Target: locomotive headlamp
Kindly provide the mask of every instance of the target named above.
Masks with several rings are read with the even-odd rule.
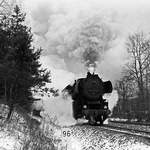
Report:
[[[83,108],[86,109],[87,107],[87,105],[84,105]]]
[[[105,104],[104,109],[107,109],[107,106]]]

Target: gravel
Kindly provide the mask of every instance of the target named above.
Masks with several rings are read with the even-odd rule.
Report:
[[[61,144],[65,147],[65,145],[67,150],[149,150],[150,148],[150,141],[146,140],[146,139],[135,136],[128,135],[116,132],[102,129],[102,127],[97,127],[85,125],[83,125],[78,126],[68,127],[68,130],[71,130],[72,132],[71,136],[67,138],[63,138],[62,136],[62,140]]]

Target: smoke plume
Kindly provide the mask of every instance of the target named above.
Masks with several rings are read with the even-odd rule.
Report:
[[[112,43],[116,38],[117,37],[115,31],[113,31],[112,32],[111,27],[109,27],[104,19],[100,17],[93,17],[86,21],[83,26],[80,34],[78,39],[80,44],[80,49],[83,49],[83,53],[82,58],[83,56],[83,61],[87,67],[90,64],[96,64],[96,62],[101,62],[102,58],[103,59],[104,52],[108,51],[112,45]]]

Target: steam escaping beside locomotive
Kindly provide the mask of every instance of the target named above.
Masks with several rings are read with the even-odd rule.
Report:
[[[86,78],[80,78],[76,80],[75,81],[73,85],[69,85],[65,87],[64,91],[68,91],[68,92],[71,96],[73,100],[72,106],[73,110],[73,116],[76,120],[81,118],[85,118],[89,123],[91,125],[95,125],[99,123],[101,126],[103,123],[107,118],[110,113],[110,111],[108,107],[108,103],[106,99],[103,98],[103,95],[107,93],[112,93],[112,89],[113,89],[111,81],[109,81],[103,82],[101,78],[97,74],[93,73],[95,72],[95,66],[92,64],[90,64],[88,68],[88,70]]]

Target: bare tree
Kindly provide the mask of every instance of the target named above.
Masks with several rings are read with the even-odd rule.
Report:
[[[131,111],[131,109],[130,111],[131,107],[128,107],[128,102],[130,99],[131,98],[135,97],[137,92],[136,90],[135,90],[137,86],[136,84],[129,74],[127,72],[123,72],[123,76],[124,75],[121,79],[117,81],[115,85],[115,89],[117,90],[119,97],[119,102],[117,108],[118,106],[118,113],[121,114],[125,117],[126,115],[124,114],[128,114],[127,117],[129,117],[129,115]]]
[[[126,100],[130,97],[131,97],[135,96],[137,91],[135,90],[136,88],[136,82],[135,84],[134,80],[131,79],[130,76],[126,76],[128,75],[124,76],[122,78],[116,82],[115,89],[117,90],[120,97],[122,99],[125,101]]]
[[[127,63],[127,68],[128,72],[133,79],[137,84],[139,97],[141,101],[146,102],[147,96],[149,95],[148,90],[149,86],[149,82],[150,64],[150,39],[143,34],[143,32],[139,32],[141,33],[136,33],[132,35],[129,36],[127,43],[126,42],[128,52],[131,59],[130,60],[128,64]],[[147,90],[147,94],[146,92]]]

